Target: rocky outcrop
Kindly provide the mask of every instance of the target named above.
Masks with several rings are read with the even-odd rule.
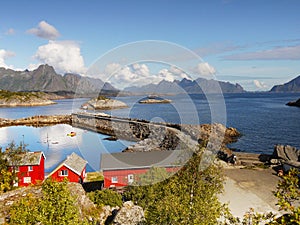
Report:
[[[298,149],[289,145],[277,145],[274,147],[273,158],[275,159],[279,159],[285,161],[299,161],[300,157],[300,149]]]
[[[139,101],[139,103],[144,104],[167,104],[172,102],[171,100],[167,99],[147,99]]]
[[[292,101],[287,103],[286,105],[291,106],[295,106],[300,107],[300,98],[296,101]]]
[[[126,201],[128,202],[124,202],[122,207],[121,208],[117,213],[112,223],[114,225],[140,225],[144,224],[145,219],[144,212],[142,208],[142,207],[135,205],[130,201]]]
[[[128,106],[123,102],[118,100],[102,97],[97,97],[99,98],[94,98],[83,104],[82,107],[83,109],[94,110],[110,110],[114,109],[127,108]]]
[[[72,119],[71,115],[48,115],[50,116],[44,115],[36,115],[38,116],[27,117],[29,118],[12,119],[8,119],[0,118],[0,127],[12,126],[25,125],[38,127],[43,126],[45,126],[57,124],[71,124],[72,122],[71,117]]]

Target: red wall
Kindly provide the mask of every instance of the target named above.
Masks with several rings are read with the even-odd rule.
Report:
[[[128,185],[128,175],[133,174],[134,176],[134,178],[136,178],[135,175],[137,175],[146,173],[149,169],[150,168],[147,168],[143,169],[137,169],[119,170],[113,170],[103,171],[104,181],[104,188],[117,187],[123,187]],[[178,168],[173,167],[171,168],[166,168],[167,172],[174,172],[178,170]],[[117,177],[118,181],[117,183],[112,183],[112,177]]]
[[[51,176],[52,179],[61,182],[59,181],[63,181],[66,177],[67,178],[69,182],[79,182],[80,177],[81,177],[83,181],[84,178],[82,177],[83,173],[84,172],[82,172],[81,176],[80,176],[65,166],[64,165],[62,166],[54,172]],[[68,176],[60,176],[60,171],[63,170],[68,170]],[[85,171],[85,167],[84,169],[83,171]]]
[[[19,186],[26,186],[30,185],[35,184],[38,182],[42,182],[44,179],[45,174],[44,173],[44,166],[45,158],[42,156],[41,158],[40,165],[37,165],[33,166],[33,171],[28,171],[28,166],[19,166],[19,172],[17,172],[17,176],[19,180],[18,185]],[[26,180],[26,177],[31,177],[31,183],[24,183],[24,177]]]

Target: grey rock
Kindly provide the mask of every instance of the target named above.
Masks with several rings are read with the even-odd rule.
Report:
[[[124,202],[122,207],[121,208],[118,212],[113,221],[112,224],[117,225],[140,225],[144,223],[145,219],[144,212],[142,208],[142,207],[135,205],[130,201],[126,201],[128,202]]]

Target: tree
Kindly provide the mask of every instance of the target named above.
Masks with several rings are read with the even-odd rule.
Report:
[[[36,198],[31,195],[27,196],[16,203],[11,207],[10,212],[10,224],[16,224],[20,225],[24,224],[32,224],[55,225],[71,225],[84,224],[85,222],[79,218],[79,211],[75,204],[75,199],[71,194],[67,187],[67,181],[63,182],[55,182],[48,179],[44,183],[42,187],[42,198]]]
[[[146,217],[147,224],[170,224],[174,225],[185,224],[206,224],[217,224],[218,220],[222,212],[222,205],[219,201],[217,196],[223,189],[223,179],[220,172],[220,168],[213,164],[208,165],[205,169],[201,170],[199,166],[202,165],[203,155],[205,150],[205,146],[201,146],[198,152],[194,153],[188,162],[173,176],[159,183],[146,186],[130,187],[127,196],[136,203],[144,208]]]
[[[20,145],[17,145],[13,142],[11,142],[6,148],[4,152],[3,152],[1,147],[0,149],[0,172],[1,170],[0,177],[0,193],[3,192],[9,191],[9,190],[13,189],[13,185],[16,180],[16,167],[20,162],[22,159],[22,154],[27,152],[26,145],[20,143]]]

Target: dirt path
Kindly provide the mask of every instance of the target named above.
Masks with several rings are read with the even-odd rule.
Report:
[[[277,200],[274,196],[273,191],[275,191],[278,182],[280,178],[276,174],[276,172],[272,169],[249,169],[232,168],[228,169],[223,169],[226,176],[225,188],[225,192],[220,198],[221,202],[228,203],[233,215],[241,217],[251,208],[253,208],[258,212],[267,212],[272,211],[278,214],[278,207],[276,206]]]

